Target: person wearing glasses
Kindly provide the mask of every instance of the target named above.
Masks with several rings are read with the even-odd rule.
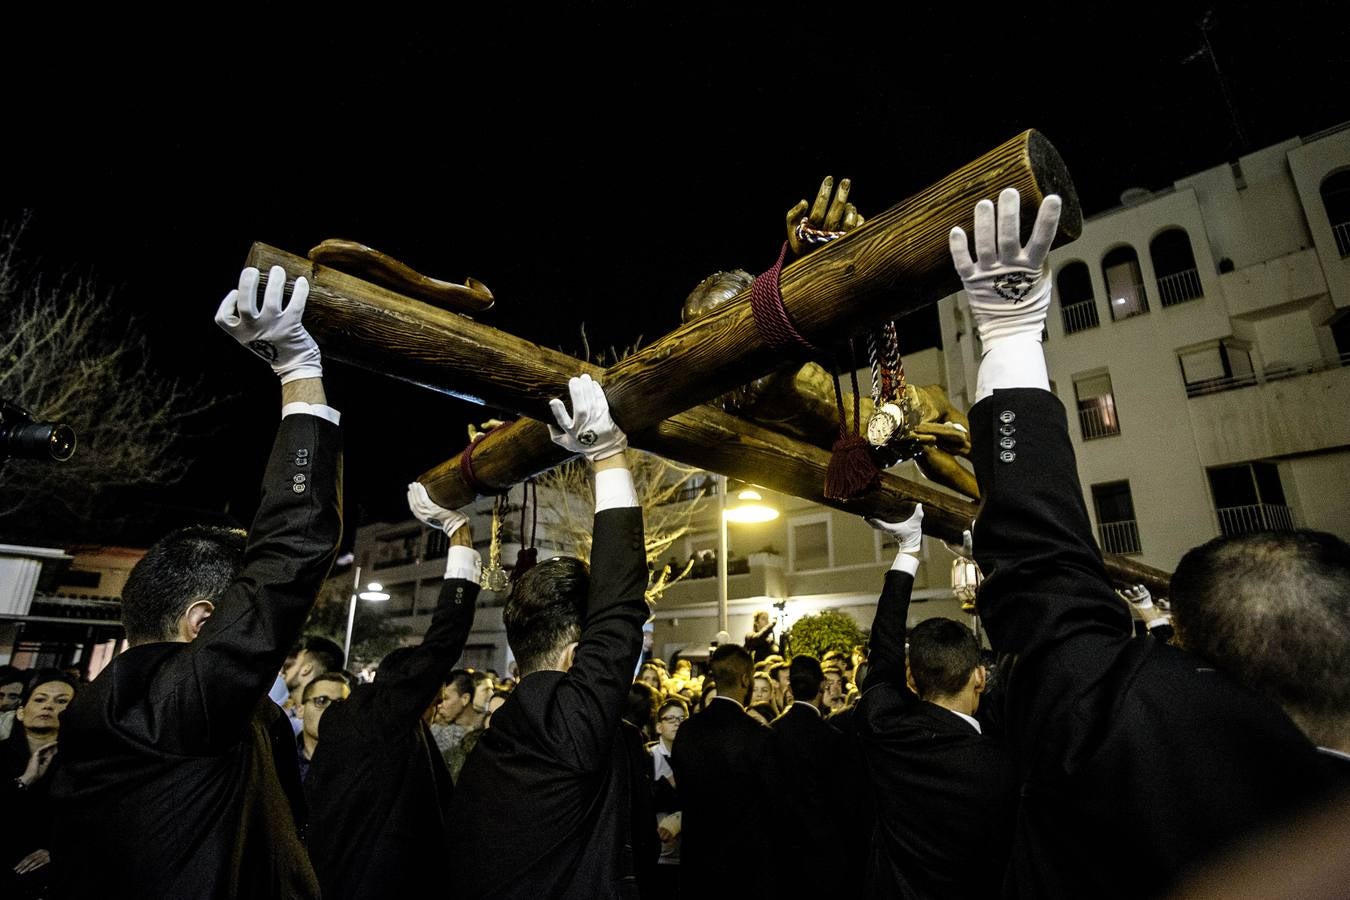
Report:
[[[681,725],[689,716],[688,705],[682,697],[674,696],[665,700],[659,707],[656,719],[657,740],[648,745],[652,763],[652,796],[657,832],[661,845],[653,891],[656,900],[671,900],[679,896],[680,833],[682,825],[681,805],[670,758],[675,738]]]
[[[301,782],[307,777],[312,759],[318,745],[318,735],[319,725],[324,713],[330,705],[347,699],[351,694],[350,679],[343,671],[330,671],[318,675],[305,686],[297,714],[302,727],[297,739],[297,758]]]

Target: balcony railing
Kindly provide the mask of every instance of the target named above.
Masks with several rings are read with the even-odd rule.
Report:
[[[1279,504],[1256,504],[1250,505],[1216,508],[1222,534],[1226,536],[1254,532],[1278,530],[1293,530],[1295,526],[1292,512],[1288,506]]]
[[[1090,440],[1120,434],[1120,429],[1113,407],[1092,406],[1078,409],[1083,440]]]
[[[1187,397],[1193,397],[1248,387],[1268,382],[1350,366],[1350,353],[1344,353],[1337,356],[1311,363],[1292,365],[1280,363],[1269,365],[1262,371],[1222,378],[1208,379],[1186,383]]]
[[[1333,226],[1333,231],[1338,250],[1342,259],[1350,255],[1350,222],[1343,222]]]
[[[1136,520],[1122,520],[1124,521],[1099,523],[1098,530],[1100,547],[1103,551],[1114,554],[1138,554],[1142,552],[1138,528]]]
[[[1071,334],[1100,326],[1095,300],[1090,299],[1061,307],[1063,326],[1066,334]]]
[[[1158,279],[1158,287],[1163,307],[1168,307],[1199,298],[1203,296],[1203,290],[1197,269],[1191,268]]]

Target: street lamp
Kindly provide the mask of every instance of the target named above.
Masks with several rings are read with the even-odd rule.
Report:
[[[727,506],[727,489],[728,479],[723,475],[719,475],[719,526],[718,571],[718,619],[720,632],[728,632],[728,523],[761,523],[771,521],[779,516],[778,510],[764,503],[761,495],[749,487],[738,492],[735,505]]]
[[[353,590],[351,594],[348,619],[344,643],[344,659],[349,663],[349,659],[355,615],[358,597],[367,601],[382,602],[390,599],[389,593],[385,592],[382,585],[376,582],[369,583],[364,591],[359,589],[361,577],[361,567],[357,564],[354,568]]]

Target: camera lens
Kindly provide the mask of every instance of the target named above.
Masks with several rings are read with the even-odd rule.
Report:
[[[21,425],[7,429],[0,429],[0,442],[6,455],[19,458],[40,459],[50,459],[56,461],[66,461],[72,457],[76,446],[76,435],[72,428],[63,424],[42,423]]]

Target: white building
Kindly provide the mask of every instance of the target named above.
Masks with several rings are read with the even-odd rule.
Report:
[[[1170,571],[1188,548],[1223,533],[1296,526],[1324,530],[1350,539],[1350,242],[1350,129],[1349,125],[1308,138],[1293,139],[1177,181],[1169,191],[1126,191],[1123,206],[1087,220],[1080,239],[1051,253],[1055,289],[1044,348],[1054,389],[1067,408],[1086,501],[1103,548]],[[956,406],[969,406],[980,356],[964,293],[945,299],[939,306],[949,390]]]

